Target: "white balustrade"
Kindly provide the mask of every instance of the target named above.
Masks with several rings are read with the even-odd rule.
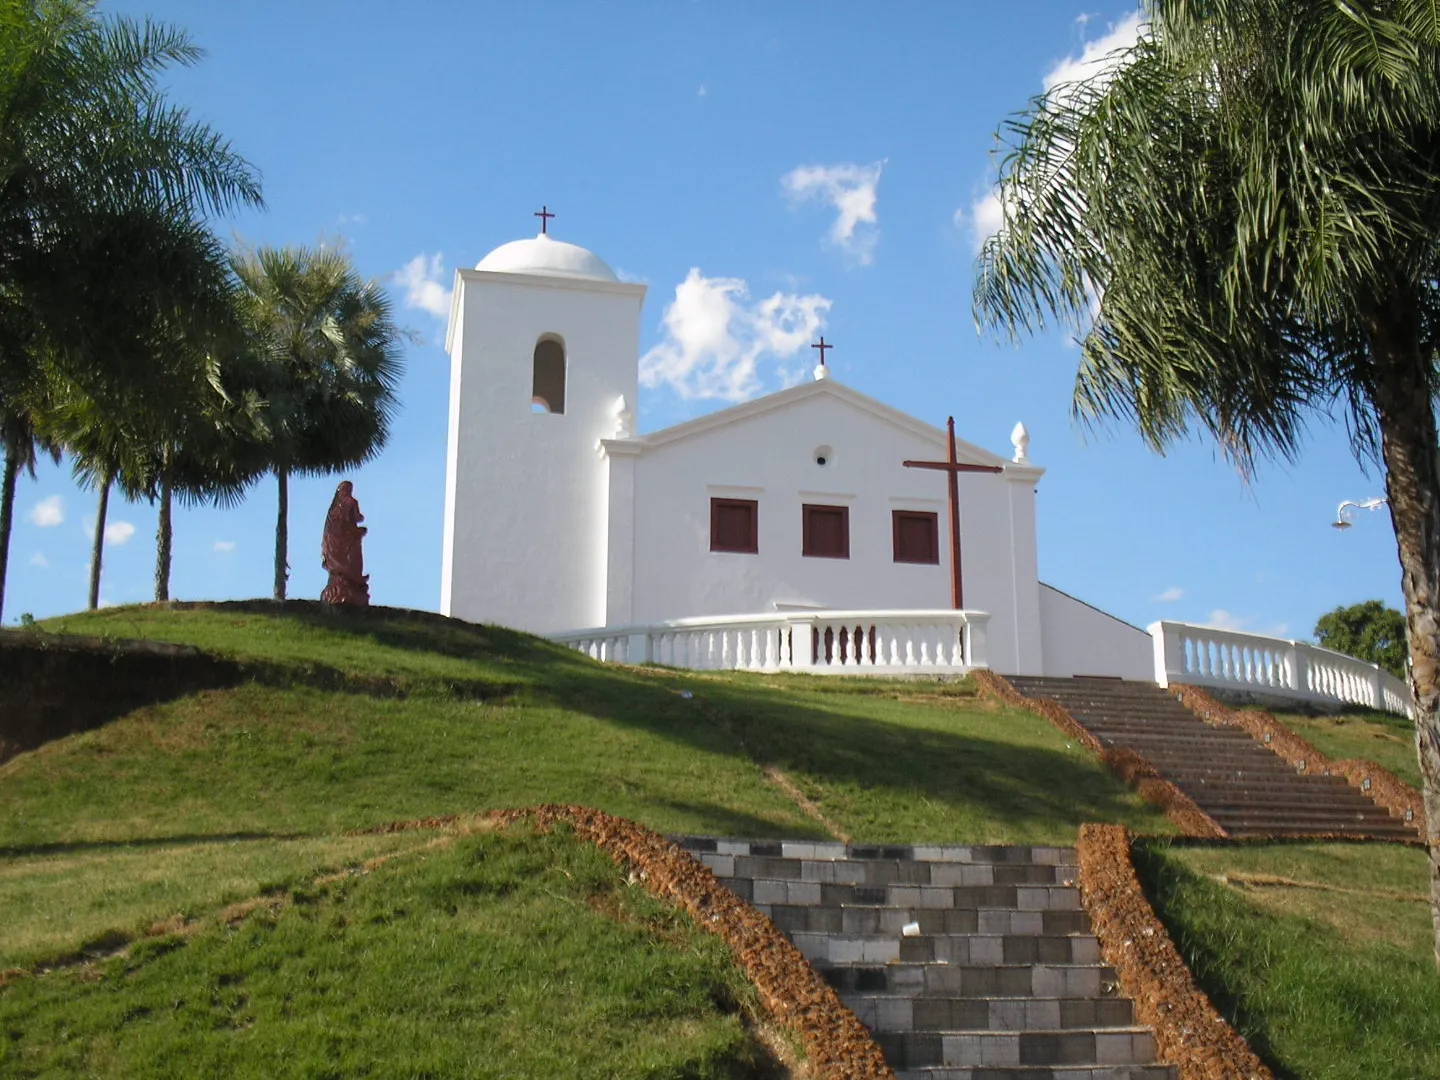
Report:
[[[1413,716],[1410,687],[1376,665],[1305,642],[1165,620],[1149,626],[1155,649],[1155,677],[1158,684],[1183,683],[1202,687],[1241,690],[1316,702],[1346,703]]]
[[[657,664],[697,670],[800,671],[821,674],[888,675],[914,673],[959,673],[988,666],[986,646],[987,612],[922,609],[918,611],[824,611],[677,619],[650,625],[573,631],[550,635],[550,639],[601,661]]]

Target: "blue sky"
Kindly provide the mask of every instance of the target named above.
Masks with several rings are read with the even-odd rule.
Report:
[[[1345,533],[1328,528],[1338,502],[1382,493],[1379,477],[1354,463],[1342,424],[1316,423],[1296,464],[1267,464],[1249,486],[1200,438],[1157,457],[1131,431],[1078,429],[1068,408],[1078,350],[1061,337],[1034,339],[1017,349],[977,336],[969,304],[977,237],[993,218],[991,149],[1001,119],[1133,28],[1134,4],[1037,0],[1011,4],[714,3],[707,0],[504,3],[252,0],[242,3],[116,0],[101,9],[182,24],[208,55],[170,80],[173,98],[222,131],[262,173],[267,209],[217,224],[222,234],[266,244],[347,240],[363,273],[388,282],[400,317],[424,339],[408,350],[400,416],[383,456],[350,474],[371,529],[365,549],[375,603],[436,609],[439,599],[448,370],[443,313],[454,269],[537,229],[531,213],[548,203],[553,235],[591,248],[628,278],[649,283],[640,343],[653,378],[638,403],[643,432],[779,387],[812,362],[811,331],[836,344],[829,360],[837,379],[937,425],[953,412],[962,437],[1005,455],[1017,419],[1031,431],[1031,459],[1049,469],[1039,488],[1041,578],[1135,624],[1171,617],[1304,637],[1327,609],[1375,597],[1399,607],[1399,570],[1387,512],[1362,513]],[[5,618],[52,616],[84,607],[94,498],[49,464],[20,485]],[[239,510],[189,509],[177,513],[172,595],[185,600],[269,595],[276,497],[273,479],[257,485]],[[113,500],[102,599],[118,605],[152,597],[155,510]],[[316,597],[324,586],[318,535],[338,476],[295,481],[291,490],[291,596]]]

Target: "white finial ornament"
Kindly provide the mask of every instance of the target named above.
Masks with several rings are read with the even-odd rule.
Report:
[[[829,373],[825,358],[826,351],[835,347],[831,344],[827,343],[822,335],[817,343],[813,343],[811,347],[818,350],[820,355],[819,363],[814,369],[813,374],[815,381],[821,381],[829,378]]]
[[[1030,435],[1022,422],[1017,422],[1011,433],[1011,441],[1015,452],[1012,461],[1018,464],[1029,464],[1028,451],[1030,440]]]
[[[630,408],[624,394],[617,398],[612,411],[616,423],[615,438],[631,438],[634,434],[634,411]]]

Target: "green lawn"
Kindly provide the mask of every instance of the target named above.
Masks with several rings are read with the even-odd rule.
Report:
[[[747,993],[718,944],[620,884],[601,857],[557,840],[504,836],[465,837],[431,849],[434,834],[352,835],[389,822],[551,802],[586,803],[666,831],[761,837],[831,835],[791,791],[798,789],[838,831],[866,841],[1071,843],[1082,821],[1120,821],[1140,832],[1169,833],[1170,825],[1043,719],[978,699],[972,684],[749,676],[607,666],[514,631],[378,612],[362,619],[248,605],[187,610],[113,609],[43,623],[47,631],[187,643],[258,666],[256,680],[137,708],[94,730],[50,742],[0,767],[0,967],[53,972],[13,978],[0,991],[0,1075],[391,1075],[563,1076],[758,1077],[771,1075],[741,1017]],[[317,889],[311,883],[385,855],[395,858]],[[260,905],[233,927],[221,912]]]
[[[368,874],[292,891],[285,902],[259,908],[237,922],[219,922],[194,934],[151,939],[125,955],[91,967],[14,980],[0,992],[0,1073],[6,1076],[289,1077],[445,1076],[489,1078],[733,1078],[770,1076],[766,1055],[743,1021],[755,1011],[753,992],[718,940],[624,881],[617,868],[595,849],[563,837],[508,833],[465,837],[393,860]]]
[[[1138,867],[1156,906],[1204,990],[1280,1077],[1308,1080],[1407,1080],[1440,1076],[1440,981],[1434,969],[1426,855],[1410,847],[1382,844],[1275,844],[1210,847],[1152,841],[1139,844]]]
[[[371,826],[392,820],[554,801],[590,804],[663,830],[755,836],[818,836],[825,830],[762,773],[765,766],[780,767],[844,833],[871,841],[1070,842],[1083,821],[1121,821],[1142,832],[1170,832],[1168,823],[1046,722],[1027,712],[977,701],[971,686],[794,677],[782,679],[608,667],[523,634],[431,620],[278,615],[247,611],[129,608],[53,620],[45,629],[121,637],[142,635],[302,669],[321,663],[346,671],[416,680],[413,697],[389,698],[267,683],[195,695],[137,711],[98,730],[57,741],[0,767],[0,849],[49,844],[236,833],[317,834]],[[518,689],[501,700],[444,694],[447,683],[470,687],[489,679]]]
[[[1407,717],[1390,713],[1353,709],[1337,715],[1309,715],[1297,713],[1273,713],[1276,718],[1330,757],[1336,759],[1365,759],[1381,765],[1402,780],[1418,789],[1422,784],[1418,763],[1413,722]]]

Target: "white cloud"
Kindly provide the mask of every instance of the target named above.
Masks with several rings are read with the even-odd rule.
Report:
[[[452,291],[446,286],[445,269],[440,252],[429,256],[422,253],[414,257],[395,273],[394,280],[404,291],[403,303],[406,307],[422,310],[439,318],[449,318]]]
[[[1217,629],[1241,631],[1245,629],[1252,620],[1250,617],[1237,616],[1224,609],[1214,609],[1210,614],[1208,620],[1204,625]]]
[[[783,363],[803,353],[823,326],[832,301],[822,295],[779,292],[752,303],[745,280],[734,278],[706,278],[697,267],[691,269],[662,317],[666,337],[640,359],[640,382],[647,387],[670,386],[684,399],[711,398],[740,402],[764,390],[763,366],[772,365],[781,384],[797,382],[804,369],[803,362]]]
[[[49,568],[50,563],[47,557],[41,552],[35,552],[29,560],[29,565],[33,567],[44,569]]]
[[[31,508],[27,515],[27,521],[41,528],[54,527],[62,525],[65,519],[63,498],[59,495],[52,495],[40,501]]]
[[[134,536],[136,529],[133,524],[123,521],[111,521],[105,528],[105,539],[107,543],[118,546],[124,544]]]
[[[1129,13],[1118,22],[1110,26],[1106,34],[1094,40],[1086,42],[1078,56],[1069,56],[1055,64],[1044,77],[1043,86],[1046,93],[1062,84],[1096,80],[1103,85],[1118,67],[1121,57],[1115,54],[1134,45],[1138,39],[1141,27],[1141,13],[1137,10]]]
[[[879,233],[876,209],[878,184],[886,161],[882,160],[868,165],[846,164],[800,166],[781,177],[781,185],[794,202],[818,200],[828,203],[838,214],[829,232],[827,239],[858,265],[872,264]]]
[[[1186,594],[1183,588],[1171,586],[1151,599],[1155,602],[1164,603],[1170,603],[1178,601]]]
[[[236,542],[225,540],[216,540],[213,545],[213,552],[221,554],[228,554],[234,552],[236,548]]]
[[[1140,11],[1134,11],[1109,27],[1104,35],[1084,44],[1079,54],[1066,57],[1052,66],[1042,80],[1044,91],[1048,93],[1059,87],[1084,82],[1103,86],[1117,69],[1122,58],[1119,52],[1136,44],[1142,28]],[[955,212],[955,225],[962,227],[968,222],[975,250],[979,252],[987,239],[1000,230],[1004,222],[1004,209],[997,191],[993,189],[972,204],[968,215],[963,208]],[[1082,15],[1075,20],[1083,34],[1092,16]],[[1065,175],[1056,177],[1056,183],[1065,183]]]
[[[1252,625],[1255,621],[1254,616],[1237,616],[1224,609],[1215,609],[1210,613],[1209,620],[1204,625],[1222,630],[1240,631],[1282,638],[1287,636],[1290,628],[1288,623],[1280,622],[1267,627],[1256,627]]]
[[[974,249],[978,254],[988,238],[1000,230],[1004,222],[1004,209],[997,189],[993,189],[973,203],[968,213],[962,208],[955,211],[954,220],[957,227],[964,227],[968,223]]]

